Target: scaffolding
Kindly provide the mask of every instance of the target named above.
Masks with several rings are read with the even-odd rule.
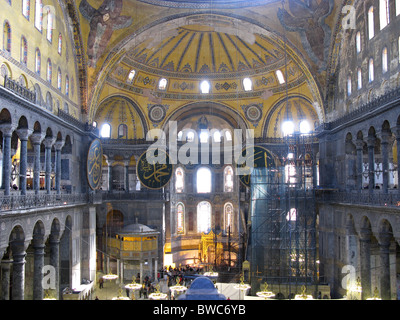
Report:
[[[252,291],[256,292],[264,282],[285,287],[284,291],[290,294],[296,292],[303,286],[310,288],[318,283],[315,194],[315,187],[317,183],[317,166],[314,155],[313,144],[314,140],[312,135],[306,135],[295,134],[285,138],[285,143],[280,151],[281,155],[274,166],[255,168],[251,174],[250,233],[248,248],[248,258],[251,268],[251,281]]]

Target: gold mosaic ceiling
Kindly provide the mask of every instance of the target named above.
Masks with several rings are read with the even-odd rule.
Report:
[[[245,38],[238,30],[236,35],[234,29],[229,29],[229,32],[218,31],[213,27],[197,25],[189,25],[177,28],[176,35],[171,36],[158,43],[152,39],[148,39],[126,54],[125,62],[133,67],[140,65],[145,66],[155,73],[161,73],[176,72],[184,74],[195,74],[200,77],[208,76],[212,77],[219,74],[240,73],[246,74],[279,68],[283,68],[285,55],[282,50],[277,50],[276,45],[264,35],[255,35]]]

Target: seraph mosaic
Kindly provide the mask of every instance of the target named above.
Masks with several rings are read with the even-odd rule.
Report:
[[[129,16],[125,16],[121,15],[123,4],[123,0],[104,0],[104,1],[97,10],[89,4],[87,0],[82,0],[79,6],[79,10],[83,17],[89,21],[90,29],[87,42],[88,67],[89,66],[94,68],[99,58],[104,52],[111,38],[114,31],[117,30],[129,27],[132,23],[132,18]]]
[[[334,0],[307,0],[303,1],[297,0],[288,0],[288,9],[278,9],[278,17],[281,23],[287,30],[297,32],[300,34],[303,47],[307,52],[315,64],[316,63],[320,69],[326,69],[326,60],[329,50],[331,35],[331,28],[325,23],[325,19],[331,14],[334,6]]]

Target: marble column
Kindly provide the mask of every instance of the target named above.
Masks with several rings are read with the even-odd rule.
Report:
[[[61,193],[61,150],[64,144],[64,141],[60,140],[59,140],[55,142],[56,158],[56,166],[55,170],[56,174],[55,176],[56,188],[56,193],[59,194]]]
[[[361,277],[362,295],[362,299],[364,300],[371,297],[371,233],[369,229],[362,229],[360,233],[360,255]]]
[[[129,193],[129,162],[130,162],[129,160],[125,160],[124,162],[125,174],[125,189],[126,193]]]
[[[383,181],[383,191],[386,195],[388,193],[389,177],[389,139],[391,135],[389,132],[382,132],[381,143],[382,157],[382,161]]]
[[[3,179],[3,183],[2,187],[4,188],[4,195],[10,195],[11,172],[11,140],[13,129],[11,125],[7,124],[6,125],[2,125],[0,128],[3,134],[3,176],[2,174]]]
[[[33,175],[33,187],[35,191],[35,194],[38,194],[40,190],[40,148],[43,138],[42,134],[38,133],[33,133],[30,138],[33,145],[34,153]]]
[[[29,243],[22,240],[14,240],[11,244],[12,255],[13,259],[13,263],[12,268],[13,268],[12,275],[12,300],[24,300],[25,280],[25,263],[26,249]]]
[[[52,138],[45,138],[44,142],[45,146],[45,186],[47,194],[50,194],[51,190],[51,149],[54,143],[54,139]]]
[[[28,136],[30,135],[30,131],[27,129],[19,129],[18,128],[17,133],[21,142],[20,149],[20,154],[19,175],[19,186],[21,193],[21,195],[26,195],[26,191],[27,185],[26,186],[27,168],[27,146]]]
[[[375,158],[374,153],[375,143],[376,139],[372,137],[368,137],[368,151],[369,175],[369,193],[373,193],[375,186]]]
[[[357,190],[360,192],[362,189],[362,183],[363,163],[363,144],[364,144],[363,140],[357,139],[356,142],[356,165],[357,177],[356,181],[357,185]]]
[[[50,253],[50,265],[54,267],[55,271],[55,291],[54,293],[57,300],[59,299],[59,285],[60,281],[59,276],[59,268],[60,254],[59,250],[60,241],[59,239],[55,237],[51,237],[49,241]]]
[[[34,259],[33,282],[33,300],[43,300],[43,288],[42,284],[43,276],[44,258],[45,251],[44,250],[45,247],[43,242],[41,241],[37,241],[39,242],[34,242],[33,246],[34,252]]]
[[[387,233],[383,234],[380,234],[379,239],[380,261],[380,288],[381,298],[384,300],[390,300],[391,298],[390,270],[390,242],[391,236]]]
[[[1,263],[1,273],[2,277],[1,278],[2,280],[1,284],[2,296],[2,300],[10,300],[10,289],[9,291],[10,285],[10,272],[12,261],[13,260],[2,260]]]

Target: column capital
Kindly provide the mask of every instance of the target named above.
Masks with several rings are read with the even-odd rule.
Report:
[[[358,139],[355,141],[356,149],[358,150],[362,150],[364,145],[364,141],[360,139]]]
[[[380,246],[384,247],[388,247],[390,245],[392,237],[392,234],[387,232],[380,232],[377,238]]]
[[[367,144],[368,148],[372,148],[375,147],[376,139],[375,137],[368,137],[367,140]]]
[[[11,137],[14,130],[15,130],[15,126],[14,126],[10,123],[2,123],[4,124],[0,124],[0,131],[4,134],[2,135]]]
[[[366,228],[361,228],[359,232],[359,237],[360,241],[371,241],[371,237],[372,233],[370,229]]]
[[[35,132],[31,134],[30,138],[33,144],[36,145],[40,145],[44,137],[42,133],[36,132]]]
[[[16,132],[20,140],[24,140],[24,141],[28,140],[28,137],[32,134],[32,130],[25,128],[21,128],[23,129],[17,129]]]
[[[58,151],[62,149],[65,143],[65,140],[57,140],[56,142],[55,140],[54,146],[55,144],[55,149]]]
[[[44,138],[43,142],[45,146],[45,148],[51,148],[55,142],[55,138],[51,137],[45,137],[45,140]]]
[[[390,139],[391,135],[392,136],[391,132],[383,131],[381,133],[381,144],[384,143],[386,144],[389,143]]]

